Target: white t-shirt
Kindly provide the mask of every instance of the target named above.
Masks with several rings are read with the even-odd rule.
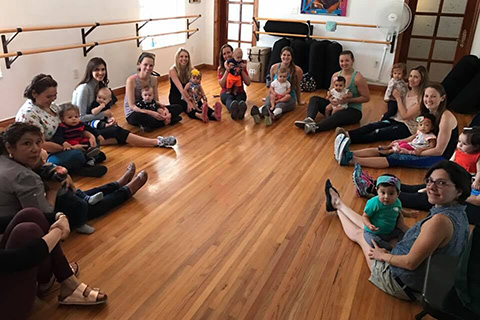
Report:
[[[348,90],[349,89],[345,88],[341,91],[340,92],[338,91],[334,88],[333,87],[330,91],[330,93],[335,100],[340,100],[344,98],[348,94]],[[346,109],[348,108],[348,103],[344,103],[346,104],[341,104],[337,105],[337,108],[341,108]]]
[[[281,83],[276,78],[270,85],[274,90],[275,93],[279,95],[284,95],[286,92],[291,86],[290,82],[288,81]]]
[[[409,144],[415,149],[425,148],[429,146],[429,140],[436,139],[436,136],[432,133],[428,133],[426,134],[419,131],[417,131],[417,135]]]

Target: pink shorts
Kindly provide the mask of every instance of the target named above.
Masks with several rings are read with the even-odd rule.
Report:
[[[398,147],[402,149],[407,149],[405,150],[413,151],[415,150],[409,143],[404,141],[401,141],[397,143]]]
[[[285,94],[282,95],[276,94],[275,95],[276,100],[282,99],[284,96],[285,98]]]

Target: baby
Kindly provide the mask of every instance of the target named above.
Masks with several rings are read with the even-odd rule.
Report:
[[[349,98],[352,97],[352,94],[348,92],[348,89],[346,89],[346,80],[343,76],[339,76],[335,79],[334,83],[334,87],[330,90],[330,96],[335,100],[341,100],[345,98]],[[349,108],[347,103],[334,105],[330,103],[326,108],[325,115],[327,117],[341,110]]]
[[[373,247],[372,239],[380,247],[388,250],[392,250],[392,245],[388,242],[393,239],[402,240],[405,231],[409,228],[404,223],[402,213],[402,204],[398,198],[401,184],[399,179],[392,175],[386,175],[379,176],[376,183],[377,191],[377,195],[367,201],[362,218],[364,225],[364,238],[367,243]]]
[[[277,102],[285,102],[289,101],[291,97],[290,93],[291,89],[291,85],[287,78],[288,74],[288,70],[285,68],[280,68],[277,73],[277,78],[271,83],[270,88],[270,110],[273,111]]]
[[[136,102],[136,106],[141,109],[157,112],[162,116],[164,124],[166,125],[170,124],[171,120],[171,114],[164,104],[158,103],[154,100],[154,94],[153,87],[149,85],[142,87],[141,91],[142,101]],[[147,132],[152,129],[141,125],[141,130]]]
[[[112,103],[112,93],[110,89],[106,87],[103,87],[98,90],[97,94],[96,99],[87,109],[87,114],[93,114],[95,115],[103,111],[110,110]],[[91,127],[99,129],[105,128],[115,124],[115,119],[112,117],[105,117],[100,120],[94,120],[88,123]]]
[[[436,145],[436,137],[434,133],[435,125],[435,116],[432,114],[424,114],[424,115],[417,117],[417,133],[405,139],[393,141],[393,142],[386,146],[379,146],[378,149],[380,153],[384,155],[388,155],[394,153],[399,153],[415,155],[420,155],[424,151],[428,149],[434,148]]]
[[[185,85],[184,90],[185,98],[193,102],[196,108],[191,111],[189,111],[192,115],[193,118],[201,120],[207,122],[210,120],[221,121],[221,112],[222,108],[220,103],[216,102],[214,105],[214,109],[210,108],[208,104],[208,100],[206,95],[201,84],[202,76],[201,72],[197,69],[193,68],[191,72],[191,77],[189,82]]]
[[[388,111],[383,115],[382,120],[387,120],[396,115],[398,108],[397,103],[389,103],[387,102],[394,101],[396,100],[392,95],[394,89],[396,89],[400,92],[400,96],[402,100],[406,97],[408,90],[408,85],[406,81],[407,75],[407,66],[403,63],[397,63],[392,66],[391,78],[388,84],[383,100],[388,103]]]
[[[241,74],[243,70],[244,66],[243,56],[243,52],[240,48],[236,48],[233,52],[233,57],[227,60],[230,67],[229,73],[227,76],[226,87],[227,93],[237,95],[239,88],[242,87],[242,83]]]
[[[70,103],[65,103],[61,105],[58,115],[62,123],[60,123],[51,141],[63,146],[63,150],[78,149],[84,151],[87,158],[87,164],[93,166],[95,162],[94,157],[100,153],[100,149],[97,144],[96,139],[98,135],[96,131],[91,127],[81,122],[80,121],[79,108]]]

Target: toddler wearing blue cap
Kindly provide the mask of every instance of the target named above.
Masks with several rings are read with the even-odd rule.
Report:
[[[364,225],[364,237],[367,243],[373,247],[372,239],[376,242],[379,247],[389,250],[393,248],[389,241],[393,239],[401,239],[404,234],[404,230],[408,229],[403,221],[403,217],[401,213],[402,209],[402,204],[398,198],[401,184],[399,179],[392,175],[385,174],[379,177],[376,182],[377,195],[367,201],[362,218]]]

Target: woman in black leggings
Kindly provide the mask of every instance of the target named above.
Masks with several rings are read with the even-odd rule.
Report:
[[[346,87],[353,97],[340,100],[334,100],[330,95],[330,91],[327,92],[327,99],[316,96],[310,99],[307,111],[307,116],[304,120],[295,122],[296,126],[304,129],[305,133],[327,131],[340,126],[358,123],[362,117],[362,103],[369,102],[370,96],[367,82],[361,74],[353,69],[354,57],[352,51],[342,51],[339,57],[339,63],[342,70],[332,75],[331,84],[330,89],[334,87],[334,82],[338,76],[343,76],[346,80]],[[325,109],[330,103],[334,105],[348,103],[348,108],[337,112],[323,119],[319,122],[315,123],[315,119],[318,113],[325,115]]]
[[[408,80],[409,89],[405,100],[401,99],[398,89],[393,91],[393,95],[396,100],[395,102],[389,102],[396,104],[397,111],[395,116],[385,120],[370,123],[366,125],[348,132],[352,143],[369,143],[379,141],[402,139],[406,138],[416,133],[417,124],[415,120],[420,113],[420,103],[423,92],[428,82],[428,73],[424,66],[419,66],[411,69]],[[393,106],[389,106],[390,110]]]

